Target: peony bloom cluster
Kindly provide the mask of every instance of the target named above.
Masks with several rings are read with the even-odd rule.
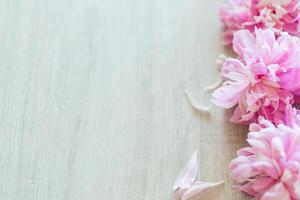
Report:
[[[285,115],[285,110],[287,105],[293,105],[295,100],[295,95],[300,95],[300,39],[283,32],[277,37],[272,29],[255,29],[254,34],[247,30],[242,30],[235,32],[233,40],[233,49],[238,56],[237,58],[230,58],[226,59],[222,67],[222,73],[223,83],[221,87],[214,91],[212,102],[218,106],[225,108],[234,108],[234,112],[231,120],[233,123],[248,124],[255,122],[261,116],[270,121],[278,124],[284,121]]]
[[[219,11],[220,19],[224,27],[224,43],[232,46],[237,58],[227,58],[224,62],[222,68],[222,85],[214,91],[212,102],[220,107],[234,110],[231,122],[241,124],[250,124],[248,139],[249,146],[241,149],[237,153],[238,157],[231,162],[230,167],[233,177],[239,184],[240,189],[258,200],[300,200],[300,111],[293,107],[295,103],[300,103],[300,4],[300,0],[229,0],[229,4],[223,4]]]
[[[266,200],[300,200],[300,122],[299,111],[288,106],[285,124],[281,124],[276,126],[272,123],[260,117],[259,124],[251,124],[247,142],[251,146],[243,148],[238,151],[238,157],[231,162],[230,167],[233,177],[240,185],[241,183],[240,189],[257,199]]]
[[[299,18],[300,9],[299,8],[299,0],[230,0],[230,2],[221,6],[219,12],[220,19],[225,29],[224,36],[224,40],[225,44],[231,44],[233,37],[235,32],[242,29],[246,29],[252,32],[255,30],[255,27],[264,29],[271,28],[279,33],[282,31],[287,32],[292,35],[299,35],[300,31]]]

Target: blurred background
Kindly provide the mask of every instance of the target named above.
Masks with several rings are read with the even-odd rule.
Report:
[[[233,184],[227,168],[237,149],[245,145],[246,128],[229,124],[229,113],[225,113],[220,109],[214,107],[209,114],[202,114],[193,109],[183,93],[187,89],[202,105],[209,105],[210,95],[202,90],[219,80],[219,73],[215,62],[219,54],[226,52],[221,40],[221,28],[217,16],[219,0],[71,0],[0,0],[0,161],[0,200],[118,200],[122,199],[135,200],[164,200],[172,198],[172,186],[183,166],[196,149],[199,153],[200,179],[204,181],[213,181],[226,180],[225,185],[205,195],[202,199],[241,200],[249,199],[239,192],[231,188]]]

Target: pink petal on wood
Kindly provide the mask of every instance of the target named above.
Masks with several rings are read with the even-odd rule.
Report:
[[[209,113],[210,109],[210,106],[206,106],[201,104],[193,98],[191,96],[189,92],[187,91],[185,91],[185,95],[186,95],[188,99],[190,104],[196,109],[201,112],[205,113]]]
[[[192,185],[183,195],[181,199],[183,200],[187,200],[200,194],[206,190],[217,186],[224,183],[224,181],[220,181],[222,182],[213,183],[207,182],[197,182]]]
[[[189,187],[190,184],[196,180],[197,173],[198,171],[197,156],[197,152],[196,150],[193,154],[193,155],[189,161],[184,168],[181,174],[177,179],[175,182],[174,187],[173,185],[173,190],[178,190],[176,189],[184,187]]]
[[[201,193],[210,188],[212,188],[224,183],[224,181],[218,182],[217,183],[203,182],[196,180],[198,168],[197,161],[197,151],[195,151],[192,157],[189,161],[184,168],[182,173],[181,174],[177,179],[173,187],[174,193],[174,198],[177,200],[187,200]]]

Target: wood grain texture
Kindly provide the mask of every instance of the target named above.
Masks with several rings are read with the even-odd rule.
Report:
[[[224,113],[221,109],[213,108],[210,116],[200,114],[190,106],[184,94],[184,90],[188,90],[205,105],[209,104],[210,95],[202,92],[204,87],[217,81],[218,77],[215,61],[219,54],[224,52],[221,42],[217,11],[218,0],[71,0],[0,0],[0,147],[0,200],[7,200],[142,200],[160,200],[171,199],[172,185],[184,164],[195,150],[199,150],[200,160],[201,179],[209,181],[226,180],[226,185],[209,194],[202,199],[241,200],[249,199],[242,194],[230,188],[233,183],[228,174],[227,164],[235,155],[235,151],[244,145],[247,128],[235,126],[229,123],[229,113]]]

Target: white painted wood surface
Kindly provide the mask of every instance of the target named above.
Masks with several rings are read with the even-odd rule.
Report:
[[[234,126],[229,123],[229,115],[214,107],[210,116],[203,115],[192,109],[184,95],[184,90],[187,89],[204,104],[208,106],[210,96],[202,92],[204,87],[217,81],[218,77],[215,61],[219,54],[224,52],[221,42],[217,11],[218,0],[49,0],[0,0],[0,151],[0,200],[7,200],[137,200],[160,200],[171,199],[172,185],[184,164],[190,157],[194,150],[199,150],[200,159],[201,180],[212,181],[226,180],[226,185],[207,195],[202,199],[241,200],[248,198],[230,188],[233,183],[228,174],[227,164],[235,155],[235,150],[245,145],[246,128]]]

